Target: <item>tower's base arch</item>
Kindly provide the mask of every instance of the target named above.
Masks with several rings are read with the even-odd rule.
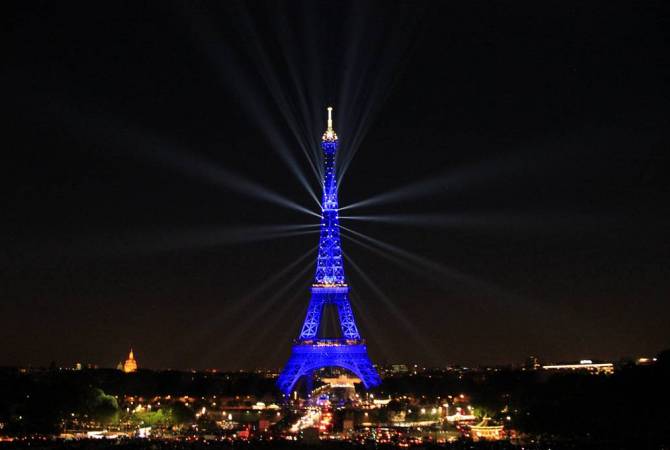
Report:
[[[314,371],[327,367],[337,367],[348,370],[361,380],[366,389],[379,385],[382,381],[369,359],[365,342],[351,343],[344,339],[320,339],[312,343],[298,343],[293,346],[291,357],[285,366],[277,382],[279,388],[284,394],[289,395],[300,378],[306,376],[311,376]]]

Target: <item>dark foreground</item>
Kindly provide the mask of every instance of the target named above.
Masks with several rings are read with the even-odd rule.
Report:
[[[620,366],[613,375],[552,374],[541,371],[502,370],[436,371],[405,375],[387,375],[381,388],[360,395],[392,400],[384,405],[372,405],[369,399],[334,411],[328,428],[320,435],[326,438],[346,435],[345,421],[355,432],[348,437],[353,441],[299,441],[285,441],[282,437],[292,435],[290,428],[306,410],[299,402],[288,402],[277,393],[273,377],[255,373],[164,372],[145,371],[129,374],[114,370],[0,370],[0,449],[195,449],[359,449],[384,448],[447,449],[610,450],[670,450],[670,350],[659,353],[656,364]],[[446,420],[456,407],[467,410],[472,406],[478,418],[487,417],[505,426],[505,436],[512,441],[484,442],[461,441],[435,445],[435,434],[457,436],[456,424]],[[40,437],[85,434],[91,430],[114,430],[133,437],[141,427],[151,427],[152,436],[170,437],[170,440],[135,439],[66,441]],[[375,433],[361,430],[378,430],[400,420],[416,424],[403,430],[396,446],[381,444]],[[432,418],[433,425],[419,433],[422,421]],[[226,441],[202,440],[209,435]],[[261,410],[254,409],[259,401],[263,401]]]
[[[203,449],[240,450],[358,450],[367,449],[394,450],[398,447],[387,445],[360,445],[338,442],[323,442],[316,444],[311,444],[284,442],[275,442],[271,443],[263,442],[225,442],[193,441],[189,442],[179,441],[138,440],[109,441],[95,440],[61,441],[24,441],[4,442],[0,443],[0,448],[4,449],[69,450],[104,450],[108,449],[125,450],[199,450]],[[620,442],[605,442],[575,441],[562,440],[539,443],[516,444],[505,441],[491,442],[458,442],[442,445],[421,445],[409,447],[418,450],[444,449],[463,450],[607,450],[670,450],[670,446],[648,444],[641,441],[624,443]]]

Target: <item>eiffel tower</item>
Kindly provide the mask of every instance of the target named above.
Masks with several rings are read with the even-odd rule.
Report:
[[[314,283],[311,288],[311,298],[303,325],[299,336],[294,342],[291,356],[278,378],[277,385],[284,394],[289,395],[300,378],[306,376],[310,385],[314,371],[327,367],[339,367],[354,373],[368,389],[382,382],[369,358],[365,341],[361,338],[348,297],[349,288],[345,280],[339,228],[337,188],[337,181],[335,169],[335,160],[338,144],[338,139],[332,125],[332,107],[328,107],[327,129],[322,138],[322,149],[324,153],[324,170],[321,225],[319,246]],[[318,337],[322,313],[326,305],[332,305],[337,308],[342,336],[338,338],[322,338]]]

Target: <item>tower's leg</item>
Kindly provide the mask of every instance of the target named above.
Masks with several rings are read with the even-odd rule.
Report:
[[[336,302],[338,310],[338,314],[341,328],[342,336],[347,339],[360,339],[360,334],[356,325],[352,309],[347,294],[339,294]]]
[[[306,316],[300,335],[300,339],[316,339],[319,327],[321,314],[323,307],[323,300],[321,295],[313,294],[309,304]]]

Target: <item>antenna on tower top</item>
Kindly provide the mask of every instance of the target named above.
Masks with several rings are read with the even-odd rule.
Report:
[[[327,129],[322,138],[322,140],[327,141],[333,141],[337,140],[337,136],[333,129],[332,110],[334,109],[331,107],[327,107],[328,114],[327,125]]]

